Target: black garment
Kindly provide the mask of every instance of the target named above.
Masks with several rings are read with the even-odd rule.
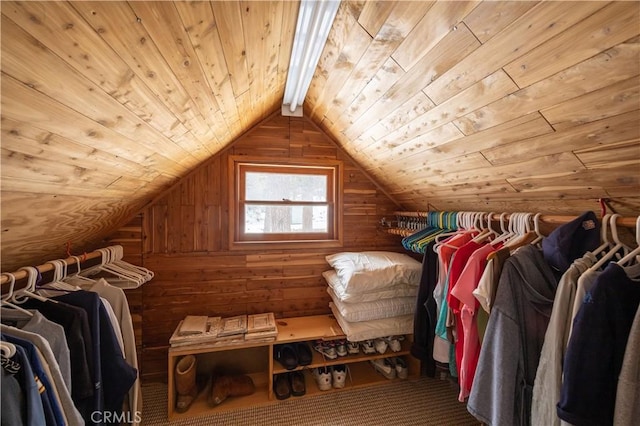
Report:
[[[410,349],[412,355],[422,361],[421,368],[428,377],[435,377],[435,369],[436,365],[433,356],[433,344],[435,336],[435,328],[437,321],[437,306],[433,294],[437,282],[438,272],[438,255],[433,251],[434,241],[427,244],[424,253],[422,267],[422,272],[420,284],[416,302],[417,303],[414,318],[414,340]]]
[[[630,279],[623,268],[612,261],[598,277],[590,293],[587,294],[573,322],[573,330],[568,344],[563,366],[563,380],[560,400],[557,406],[557,413],[560,418],[575,425],[613,425],[618,378],[622,365],[627,343],[636,312],[640,303],[640,282]]]
[[[91,423],[90,415],[93,410],[94,383],[93,378],[93,355],[92,340],[86,311],[81,308],[61,302],[44,302],[34,299],[29,299],[23,306],[29,309],[36,309],[47,319],[60,325],[64,328],[65,335],[69,349],[72,385],[71,396],[74,404],[87,424]]]
[[[87,311],[92,335],[94,351],[94,360],[99,368],[95,368],[97,376],[100,380],[96,382],[96,390],[98,395],[95,399],[96,404],[100,404],[97,411],[109,413],[121,413],[124,399],[137,378],[137,370],[126,363],[107,312],[102,303],[97,293],[89,291],[78,290],[54,298],[53,299],[81,307]]]

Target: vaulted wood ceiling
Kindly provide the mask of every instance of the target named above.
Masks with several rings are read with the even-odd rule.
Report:
[[[606,197],[624,215],[640,213],[640,2],[394,1],[342,1],[304,105],[305,115],[331,136],[404,208],[412,210],[439,209],[575,213],[597,207],[596,199]],[[2,2],[1,151],[2,271],[62,255],[67,240],[78,250],[96,247],[100,238],[122,224],[165,189],[269,115],[280,109],[299,3],[290,1],[150,2]]]

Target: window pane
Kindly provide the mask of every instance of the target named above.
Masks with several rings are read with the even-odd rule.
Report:
[[[328,232],[328,210],[327,206],[302,206],[290,205],[284,206],[262,205],[247,205],[245,208],[245,233],[259,233],[263,234],[276,233],[313,233],[315,232],[324,233]]]
[[[314,201],[318,202],[327,201],[327,177],[323,175],[316,175],[252,172],[247,172],[245,184],[245,200],[250,201],[281,201],[285,200],[296,201]]]

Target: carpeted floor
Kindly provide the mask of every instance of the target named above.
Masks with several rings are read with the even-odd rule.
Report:
[[[399,381],[349,391],[335,392],[299,398],[291,398],[268,405],[196,417],[189,420],[180,420],[169,423],[167,419],[166,407],[167,399],[167,386],[163,384],[152,384],[143,386],[144,409],[141,423],[146,426],[160,425],[191,426],[227,425],[231,426],[252,425],[313,426],[376,426],[380,425],[409,426],[423,425],[427,426],[476,425],[481,424],[467,412],[465,404],[458,402],[456,386],[449,381],[425,378]]]

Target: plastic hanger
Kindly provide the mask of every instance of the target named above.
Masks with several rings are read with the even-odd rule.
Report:
[[[126,289],[136,288],[153,278],[153,272],[145,268],[136,266],[122,260],[123,254],[122,246],[112,246],[107,248],[97,249],[101,254],[101,263],[95,267],[83,271],[83,275],[94,275],[103,272],[116,277],[104,277],[107,282],[120,288]]]
[[[640,256],[640,216],[638,216],[636,222],[636,243],[638,246],[617,262],[618,265],[623,266],[628,263],[635,260],[636,256]]]
[[[12,299],[12,303],[21,303],[25,302],[28,298],[32,298],[44,302],[51,301],[47,297],[43,297],[43,296],[35,293],[36,289],[36,283],[39,273],[38,269],[32,266],[29,266],[20,268],[20,270],[25,270],[27,273],[27,288],[19,290],[13,294]],[[26,296],[21,301],[16,298],[22,296]]]
[[[589,268],[589,271],[597,271],[603,266],[621,250],[627,246],[619,240],[617,230],[616,219],[621,216],[618,214],[612,214],[609,219],[609,223],[611,230],[612,235],[615,245],[597,262],[593,266]],[[628,253],[630,250],[625,251]]]
[[[605,249],[613,247],[613,244],[609,241],[608,234],[608,225],[610,220],[611,214],[607,213],[603,217],[601,221],[602,222],[601,231],[601,238],[602,244],[593,251],[591,253],[596,256],[603,252]]]
[[[11,358],[15,355],[16,351],[16,348],[14,344],[9,342],[1,341],[0,342],[0,352],[4,358]],[[29,314],[31,314],[30,311]]]
[[[70,256],[74,259],[77,266],[77,270],[74,275],[69,275],[63,278],[63,281],[68,282],[69,284],[81,286],[84,284],[88,285],[92,285],[96,283],[96,281],[90,278],[81,275],[82,270],[81,267],[81,259],[77,256]]]
[[[17,305],[10,302],[14,295],[15,276],[10,273],[2,273],[2,275],[7,276],[9,280],[9,291],[7,295],[3,295],[1,301],[1,306],[5,306],[19,311],[33,317],[33,313]]]
[[[67,264],[65,260],[60,259],[47,262],[47,263],[53,265],[54,271],[52,281],[39,288],[38,290],[41,295],[43,291],[51,290],[55,290],[67,292],[77,291],[79,288],[71,284],[67,283],[63,281],[66,276],[67,272]]]
[[[540,224],[540,219],[541,213],[536,213],[533,217],[534,231],[537,236],[531,243],[532,244],[537,244],[541,242],[544,237],[541,233],[539,228]]]

